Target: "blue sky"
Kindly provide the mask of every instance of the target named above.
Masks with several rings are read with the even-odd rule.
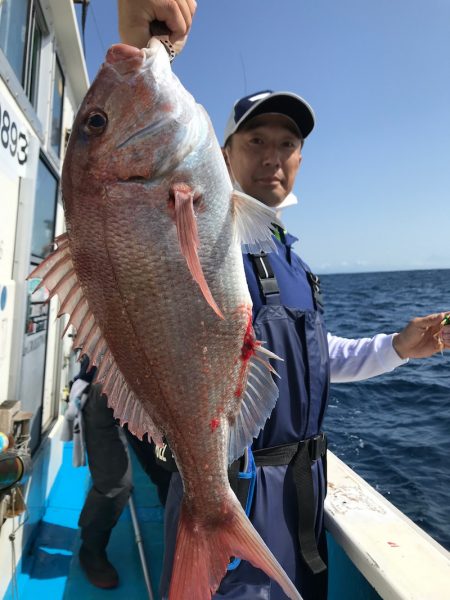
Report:
[[[431,268],[450,268],[450,3],[446,0],[339,0],[198,0],[198,8],[189,40],[183,52],[174,62],[174,70],[185,86],[208,111],[220,140],[229,111],[237,97],[263,89],[287,90],[300,94],[313,106],[317,125],[304,146],[302,166],[294,189],[300,204],[284,211],[283,220],[290,231],[300,238],[296,250],[319,273]],[[94,77],[110,44],[118,41],[115,0],[91,0],[86,31],[86,56],[90,77]]]

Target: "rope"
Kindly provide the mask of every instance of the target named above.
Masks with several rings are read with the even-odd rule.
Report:
[[[29,519],[29,511],[21,490],[20,487],[14,487],[11,491],[11,505],[12,515],[13,529],[9,536],[9,539],[11,543],[11,557],[12,561],[11,574],[11,596],[12,600],[19,600],[19,590],[17,580],[16,555],[15,542],[17,532],[20,530]],[[19,495],[25,507],[25,518],[14,527],[16,504],[16,495]]]

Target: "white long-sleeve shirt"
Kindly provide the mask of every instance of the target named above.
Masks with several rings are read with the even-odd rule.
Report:
[[[392,344],[394,335],[378,334],[371,338],[349,339],[336,336],[328,333],[327,337],[329,349],[331,378],[331,383],[339,383],[363,380],[391,371],[397,367],[408,362],[408,359],[401,359],[396,352]]]

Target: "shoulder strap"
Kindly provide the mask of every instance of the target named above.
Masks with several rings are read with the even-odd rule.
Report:
[[[318,276],[313,274],[309,269],[306,269],[307,278],[312,290],[313,297],[316,310],[324,311],[324,304],[320,286],[320,280]]]
[[[312,273],[312,272],[308,266],[303,260],[298,257],[302,266],[305,271],[309,285],[310,285],[313,297],[314,306],[316,310],[323,311],[324,309],[324,304],[323,297],[321,291],[320,284],[320,280],[318,276]]]
[[[250,254],[258,280],[259,286],[267,304],[280,304],[280,292],[277,280],[271,266],[268,254],[264,252]],[[312,292],[315,309],[322,311],[324,310],[324,303],[320,285],[320,278],[312,272],[304,262],[299,259],[304,269]]]
[[[280,304],[280,292],[277,280],[270,263],[267,253],[261,252],[256,254],[252,253],[250,254],[258,280],[259,286],[267,304]]]

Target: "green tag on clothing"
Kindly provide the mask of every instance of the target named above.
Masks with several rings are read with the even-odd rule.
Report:
[[[273,235],[282,243],[286,242],[285,241],[285,235],[287,232],[287,230],[282,230],[278,225],[274,224],[274,226]]]

